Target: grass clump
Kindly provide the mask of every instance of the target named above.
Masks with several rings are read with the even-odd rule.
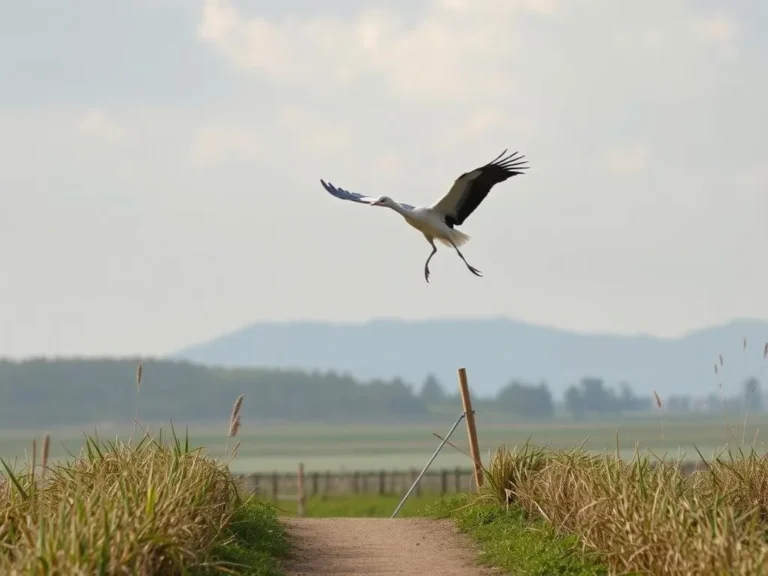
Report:
[[[3,461],[6,477],[0,477],[0,574],[121,574],[154,575],[233,573],[238,574],[277,574],[275,565],[269,560],[285,549],[275,512],[265,505],[242,501],[227,467],[173,436],[172,442],[163,442],[162,432],[157,440],[147,434],[135,445],[119,441],[103,442],[88,436],[82,453],[70,462],[43,467],[43,475],[36,474],[34,463],[16,471]]]
[[[519,508],[529,517],[545,522],[559,533],[577,536],[584,549],[597,553],[615,574],[633,573],[696,576],[727,574],[756,575],[768,573],[768,541],[766,505],[768,498],[768,458],[752,453],[726,459],[716,458],[703,470],[687,475],[682,472],[679,462],[655,461],[637,453],[630,462],[610,455],[593,455],[578,449],[565,452],[556,452],[526,444],[522,448],[510,450],[503,446],[496,450],[485,473],[486,485],[476,498],[503,508]]]
[[[502,568],[511,574],[522,576],[603,576],[608,574],[608,570],[596,556],[585,553],[576,536],[559,534],[551,525],[541,519],[532,521],[523,509],[518,505],[500,506],[489,499],[482,500],[468,493],[441,501],[425,509],[425,513],[432,518],[453,518],[461,530],[469,534],[481,547],[481,563]]]

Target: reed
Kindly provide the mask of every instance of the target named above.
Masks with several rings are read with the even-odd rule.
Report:
[[[179,574],[183,571],[206,566],[214,548],[225,542],[227,525],[240,503],[235,485],[226,467],[209,458],[174,436],[169,443],[146,434],[135,447],[119,441],[103,442],[96,437],[87,437],[83,452],[71,462],[45,466],[47,477],[37,478],[30,467],[14,470],[2,460],[8,482],[0,484],[0,543],[0,574],[96,574]]]
[[[139,423],[139,394],[143,379],[143,365],[139,363],[136,373],[137,401],[133,436],[127,441],[103,441],[96,435],[86,435],[82,451],[65,462],[49,463],[51,434],[44,434],[41,450],[41,475],[36,475],[38,440],[33,438],[31,456],[19,470],[0,458],[3,473],[0,477],[0,574],[125,574],[174,576],[184,574],[276,574],[274,556],[284,552],[286,545],[274,511],[242,500],[226,463],[205,455],[203,447],[191,448],[188,433],[178,438],[171,422],[171,436],[164,439],[162,426],[155,436]],[[243,395],[236,400],[230,421],[229,438],[238,434]],[[238,530],[251,535],[254,530],[265,533],[265,542],[251,542],[248,535],[238,538]],[[136,442],[136,426],[141,426],[144,435]],[[247,559],[252,565],[222,558]]]
[[[598,553],[615,574],[639,573],[690,576],[720,574],[762,575],[768,565],[768,458],[753,451],[722,454],[705,463],[703,469],[689,476],[681,472],[681,461],[666,461],[649,454],[636,453],[629,462],[612,455],[594,455],[580,449],[557,451],[527,445],[519,448],[498,447],[486,469],[486,488],[479,492],[477,499],[494,499],[506,507],[513,502],[524,509],[530,517],[544,519],[560,533],[577,535],[585,550]]]
[[[229,428],[225,445],[225,454],[232,458],[235,454],[239,445],[238,443],[233,449],[232,453],[230,455],[228,448],[229,438],[235,438],[240,428],[240,413],[242,406],[244,395],[242,394],[235,399],[230,417]]]

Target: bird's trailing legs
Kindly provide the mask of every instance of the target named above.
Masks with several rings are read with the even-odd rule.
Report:
[[[436,252],[437,248],[434,243],[433,239],[427,236],[425,236],[428,241],[432,247],[432,251],[426,261],[424,269],[425,280],[429,283],[429,277],[430,273],[429,268],[429,263],[432,258]]]
[[[459,249],[451,239],[451,243],[455,249],[457,253],[465,264],[469,270],[471,272],[478,277],[482,277],[482,273],[477,269],[472,266],[468,263]]]

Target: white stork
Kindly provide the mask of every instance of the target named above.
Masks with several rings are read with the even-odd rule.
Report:
[[[381,196],[377,199],[343,189],[321,180],[321,184],[329,193],[338,198],[371,205],[387,207],[402,215],[406,222],[421,232],[433,249],[425,263],[424,270],[425,280],[429,282],[429,262],[436,252],[435,239],[447,246],[452,246],[470,271],[477,276],[482,276],[481,272],[468,263],[458,248],[471,238],[454,227],[462,224],[486,197],[493,186],[523,172],[528,167],[524,156],[517,156],[517,151],[502,159],[507,149],[490,162],[458,177],[446,195],[430,207],[416,207],[409,204],[394,201],[389,196]]]

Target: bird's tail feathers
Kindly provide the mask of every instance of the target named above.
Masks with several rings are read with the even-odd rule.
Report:
[[[451,239],[456,247],[459,247],[465,244],[470,240],[470,236],[460,231],[455,229],[451,229],[450,236],[451,234]],[[441,238],[437,238],[441,243],[449,247],[452,247],[451,242],[446,239]]]

